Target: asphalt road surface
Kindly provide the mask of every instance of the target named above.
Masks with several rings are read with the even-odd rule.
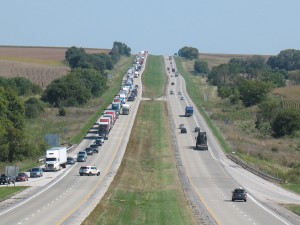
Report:
[[[300,224],[300,220],[298,216],[280,207],[278,203],[291,203],[300,204],[300,197],[283,189],[278,186],[258,177],[242,168],[228,159],[224,154],[219,145],[217,140],[215,139],[186,92],[185,82],[181,76],[175,77],[173,72],[166,72],[169,76],[169,84],[166,92],[167,98],[170,102],[173,118],[177,128],[175,131],[179,150],[183,166],[193,189],[217,224],[244,225],[263,225],[270,224],[275,225]],[[193,131],[196,126],[207,132],[209,151],[204,151],[194,150],[196,133]],[[243,186],[248,191],[248,202],[231,202],[232,192],[234,188]],[[184,117],[184,110],[186,105],[194,105],[194,116],[192,117]],[[171,68],[176,68],[175,62],[167,57],[165,57],[165,66]],[[181,134],[178,128],[180,124],[184,124],[187,128],[187,134]],[[170,95],[170,89],[174,90],[175,95]],[[185,99],[181,100],[183,94]],[[170,84],[174,81],[174,85]]]

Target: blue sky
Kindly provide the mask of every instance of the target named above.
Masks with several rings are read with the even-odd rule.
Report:
[[[132,53],[136,53],[141,50],[147,50],[152,54],[159,55],[172,54],[185,46],[196,47],[200,52],[209,53],[259,54],[277,54],[282,50],[291,48],[300,50],[300,0],[188,0],[86,0],[3,0],[0,4],[0,45],[67,47],[71,46],[97,48],[111,48],[114,41],[123,42],[132,49]]]

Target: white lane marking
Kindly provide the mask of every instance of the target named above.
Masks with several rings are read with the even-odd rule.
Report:
[[[6,214],[6,213],[11,211],[11,210],[15,209],[20,206],[23,205],[31,200],[44,192],[49,189],[57,183],[67,175],[71,170],[66,171],[58,180],[57,180],[46,188],[44,189],[32,196],[20,203],[0,213],[0,216]]]

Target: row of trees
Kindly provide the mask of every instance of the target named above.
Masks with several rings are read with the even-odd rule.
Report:
[[[104,70],[112,69],[115,63],[119,60],[121,56],[130,56],[130,49],[125,44],[118,42],[114,42],[113,48],[109,54],[86,54],[84,49],[80,48],[72,47],[67,50],[65,57],[71,68],[71,72],[64,76],[53,81],[44,91],[38,86],[32,83],[27,78],[18,77],[9,79],[0,77],[0,157],[0,161],[4,162],[7,161],[11,162],[41,155],[45,149],[46,145],[36,146],[36,144],[30,143],[30,139],[25,132],[25,121],[29,118],[36,118],[43,112],[45,107],[49,104],[55,107],[61,107],[76,106],[85,104],[88,100],[94,97],[98,97],[102,95],[106,89],[107,76]],[[41,98],[33,97],[36,95],[42,96]],[[66,112],[60,108],[60,112]]]
[[[300,113],[290,109],[283,109],[278,101],[275,105],[271,94],[269,94],[273,88],[285,86],[285,82],[288,77],[288,73],[285,69],[273,68],[269,66],[264,57],[260,56],[254,56],[247,59],[232,58],[228,63],[213,67],[207,77],[209,82],[213,85],[218,86],[218,94],[223,99],[229,99],[229,102],[233,105],[240,105],[241,102],[246,107],[258,105],[259,109],[257,115],[256,128],[265,134],[270,134],[276,137],[280,137],[286,135],[290,135],[300,129]]]

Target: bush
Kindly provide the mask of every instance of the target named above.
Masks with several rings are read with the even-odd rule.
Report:
[[[66,116],[66,110],[62,107],[60,108],[59,109],[59,116]]]

